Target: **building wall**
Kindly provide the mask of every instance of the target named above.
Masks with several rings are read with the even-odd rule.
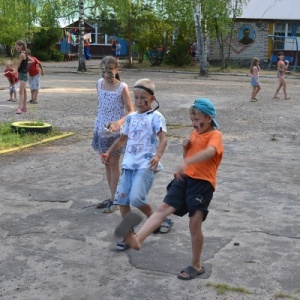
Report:
[[[234,31],[232,39],[231,48],[230,60],[234,61],[239,64],[245,66],[249,66],[251,61],[253,57],[259,57],[262,64],[267,64],[269,59],[269,43],[268,39],[269,31],[269,22],[253,22],[249,21],[241,22],[240,21],[235,23]],[[210,41],[209,50],[209,57],[210,61],[220,61],[220,48],[217,40],[213,41]],[[243,28],[247,28],[247,27],[251,28],[253,43],[249,45],[245,45],[239,42],[239,35]],[[229,44],[229,36],[224,39],[224,47],[225,59],[228,55]]]

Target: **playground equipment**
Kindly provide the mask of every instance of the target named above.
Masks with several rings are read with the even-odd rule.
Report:
[[[293,36],[285,36],[273,35],[269,35],[268,38],[271,39],[272,43],[272,47],[269,64],[268,65],[268,69],[271,69],[272,65],[277,63],[277,58],[278,58],[277,54],[280,52],[284,52],[284,60],[288,60],[290,66],[293,66],[293,70],[295,71],[297,67],[298,61],[298,42],[297,37]]]

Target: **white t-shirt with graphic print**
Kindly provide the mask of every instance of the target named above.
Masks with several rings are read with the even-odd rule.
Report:
[[[135,112],[127,116],[122,133],[128,137],[124,156],[122,164],[122,168],[127,169],[133,170],[145,168],[149,168],[149,163],[152,158],[156,154],[159,144],[157,133],[161,130],[167,132],[166,126],[166,122],[164,117],[159,111],[155,111],[150,113],[144,113],[140,114]],[[157,170],[161,170],[163,164],[159,163]]]

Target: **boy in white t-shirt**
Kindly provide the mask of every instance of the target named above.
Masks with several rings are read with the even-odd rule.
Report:
[[[136,207],[148,217],[152,215],[153,211],[151,207],[147,202],[146,197],[153,183],[155,173],[163,169],[160,160],[167,145],[166,123],[165,119],[161,113],[157,111],[159,105],[154,109],[152,109],[152,102],[156,100],[154,94],[155,86],[151,80],[145,78],[137,81],[134,87],[134,92],[135,106],[137,111],[128,115],[124,123],[123,131],[121,135],[108,150],[106,153],[102,154],[102,162],[109,165],[109,158],[111,153],[126,145],[126,148],[122,163],[122,170],[115,196],[114,204],[119,205],[122,218],[131,211],[131,206]],[[161,226],[153,232],[167,233],[171,228],[174,223],[169,219],[165,219]],[[129,248],[124,241],[117,244],[117,250],[121,251]]]

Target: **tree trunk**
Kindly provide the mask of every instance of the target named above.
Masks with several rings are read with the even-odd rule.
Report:
[[[86,70],[86,66],[84,54],[84,0],[80,0],[78,1],[79,11],[79,35],[78,54],[78,71],[81,72],[85,72]]]
[[[203,32],[201,26],[201,8],[200,3],[197,3],[195,8],[194,6],[194,18],[196,30],[197,40],[197,44],[199,59],[200,71],[200,75],[203,76],[208,76],[207,59],[207,54],[205,50],[205,46]]]

